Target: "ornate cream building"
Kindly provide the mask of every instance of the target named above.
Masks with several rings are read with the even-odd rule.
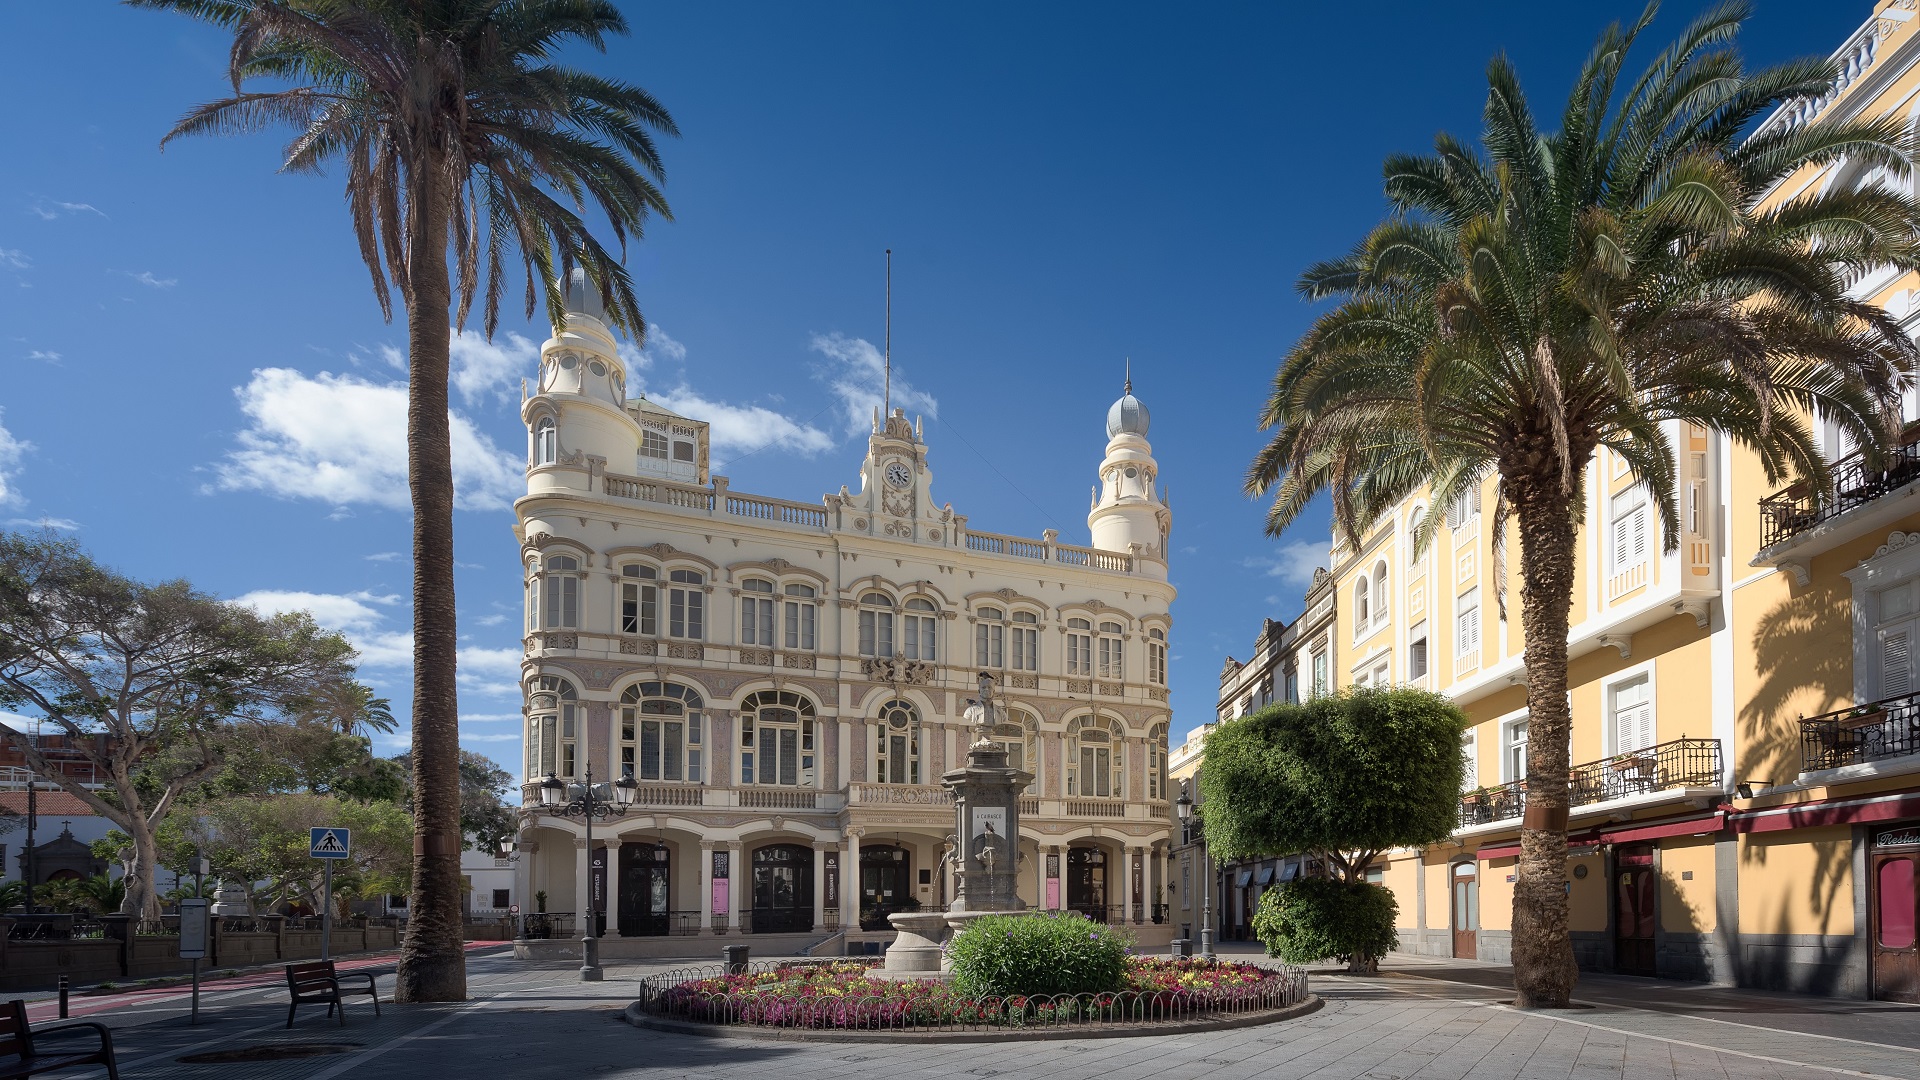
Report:
[[[831,950],[889,936],[887,912],[943,905],[953,890],[944,855],[954,812],[938,778],[963,760],[965,707],[983,670],[995,676],[1011,761],[1036,775],[1022,810],[1022,899],[1035,908],[1078,908],[1098,918],[1140,925],[1143,943],[1164,941],[1163,881],[1169,837],[1167,779],[1170,510],[1158,490],[1146,408],[1128,390],[1110,409],[1086,546],[982,532],[932,495],[927,443],[901,410],[876,418],[857,483],[810,504],[732,491],[725,476],[708,476],[708,425],[626,394],[625,372],[595,295],[575,280],[567,325],[543,345],[538,383],[521,410],[529,431],[528,494],[516,504],[525,578],[526,806],[543,777],[602,783],[629,771],[639,785],[634,807],[621,818],[595,822],[591,853],[579,820],[531,811],[522,820],[517,894],[552,912],[600,911],[610,954],[709,950],[688,935],[787,934],[760,947]]]

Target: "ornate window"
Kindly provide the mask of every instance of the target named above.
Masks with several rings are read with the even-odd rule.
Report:
[[[621,633],[658,636],[658,598],[657,571],[651,566],[636,564],[622,567],[620,590]]]
[[[1099,678],[1120,681],[1124,680],[1123,648],[1123,628],[1121,624],[1112,622],[1102,622],[1099,627],[1100,635],[1097,642]]]
[[[740,642],[744,645],[755,645],[772,648],[775,644],[774,633],[774,583],[761,579],[747,579],[742,584],[740,627]]]
[[[978,613],[976,627],[976,663],[982,668],[1004,668],[1005,628],[1002,624],[1006,614],[1001,609],[993,607],[981,607]]]
[[[906,601],[903,622],[903,653],[904,658],[932,662],[937,660],[936,636],[937,624],[936,607],[929,601],[922,598],[913,598]]]
[[[1148,629],[1147,637],[1148,677],[1150,682],[1159,686],[1167,686],[1167,648],[1165,631],[1157,627]],[[1270,680],[1267,684],[1269,698],[1272,684]]]
[[[566,780],[577,777],[578,755],[577,748],[579,709],[576,692],[570,683],[553,676],[539,676],[529,686],[527,757],[527,777],[531,782],[550,774]]]
[[[894,612],[891,598],[881,593],[871,592],[861,596],[858,620],[859,650],[862,656],[889,658],[894,657]]]
[[[1356,580],[1354,587],[1354,607],[1353,624],[1355,636],[1363,634],[1372,621],[1371,593],[1368,579],[1363,575]]]
[[[664,461],[669,457],[667,438],[658,432],[647,430],[642,432],[642,439],[640,450],[640,457]]]
[[[1388,571],[1387,562],[1383,559],[1375,563],[1373,575],[1374,602],[1373,607],[1373,625],[1377,627],[1385,623],[1389,616],[1389,602]]]
[[[526,599],[526,629],[530,632],[539,630],[541,567],[539,560],[535,558],[528,561],[525,591]]]
[[[741,705],[740,773],[741,783],[792,786],[812,786],[816,783],[817,729],[814,703],[795,692],[767,690],[749,695]]]
[[[1032,773],[1034,777],[1025,788],[1024,794],[1038,795],[1040,770],[1037,752],[1037,722],[1032,715],[1018,709],[1007,709],[1007,719],[993,727],[991,737],[1007,755],[1008,767]]]
[[[1118,723],[1099,718],[1083,716],[1070,721],[1068,728],[1067,795],[1071,797],[1124,797],[1124,730]]]
[[[921,725],[914,706],[907,701],[895,699],[887,702],[880,709],[875,738],[876,782],[884,784],[917,784],[921,783],[918,739]]]
[[[1068,619],[1066,636],[1067,648],[1066,668],[1069,675],[1091,676],[1093,669],[1091,623],[1084,618]]]
[[[1149,799],[1158,800],[1166,798],[1168,793],[1167,758],[1167,724],[1158,724],[1149,730],[1147,742],[1147,764],[1146,773]]]
[[[692,640],[702,640],[704,636],[704,575],[696,571],[681,569],[669,570],[668,604],[669,618],[668,636]]]
[[[1037,672],[1039,668],[1039,641],[1038,616],[1032,612],[1016,611],[1012,615],[1012,625],[1010,629],[1010,651],[1008,667],[1012,669]]]
[[[579,612],[581,577],[579,560],[570,556],[556,555],[547,559],[545,568],[546,598],[544,625],[546,629],[571,629],[580,627]]]
[[[784,589],[786,599],[784,605],[784,644],[786,649],[810,651],[816,649],[816,623],[817,615],[816,590],[811,586],[803,584],[787,584]]]
[[[699,782],[703,779],[704,718],[702,697],[695,690],[675,683],[645,682],[629,687],[621,696],[619,749],[622,770],[638,779]]]
[[[533,465],[548,465],[555,464],[557,460],[557,427],[553,418],[547,416],[536,423],[533,439]]]

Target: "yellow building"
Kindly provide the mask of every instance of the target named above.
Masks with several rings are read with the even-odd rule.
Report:
[[[1591,464],[1569,638],[1573,799],[1569,888],[1576,953],[1586,969],[1920,1002],[1914,882],[1920,866],[1920,706],[1913,643],[1920,621],[1920,428],[1887,472],[1868,470],[1844,441],[1822,428],[1837,487],[1822,500],[1797,487],[1771,491],[1756,460],[1725,439],[1675,423],[1683,530],[1676,552],[1665,553],[1657,512],[1619,458],[1605,451]],[[1399,896],[1403,947],[1424,954],[1506,960],[1528,734],[1516,538],[1497,554],[1490,539],[1492,480],[1474,497],[1447,508],[1412,498],[1355,550],[1334,551],[1336,685],[1413,684],[1449,693],[1472,717],[1461,826],[1450,844],[1392,853],[1383,879]],[[1797,125],[1831,117],[1920,116],[1920,25],[1913,0],[1881,0],[1873,16],[1835,54],[1845,73],[1835,94],[1779,112],[1767,125]],[[1916,183],[1844,161],[1791,177],[1765,196],[1772,203],[1829,186]],[[1920,278],[1889,271],[1865,276],[1852,290],[1920,328]],[[1446,515],[1430,548],[1416,556],[1407,540],[1425,514]],[[1494,576],[1505,568],[1505,613]],[[1905,418],[1920,416],[1910,393]]]

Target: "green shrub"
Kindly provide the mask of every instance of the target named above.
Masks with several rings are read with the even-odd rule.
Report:
[[[994,915],[972,920],[952,938],[946,947],[955,988],[974,998],[1111,992],[1125,987],[1128,957],[1135,941],[1126,930],[1093,922],[1071,911],[1014,915]]]
[[[1354,972],[1376,971],[1378,958],[1399,945],[1395,927],[1398,905],[1390,888],[1365,882],[1349,883],[1317,878],[1292,881],[1263,894],[1254,917],[1253,930],[1272,955],[1299,965],[1332,957],[1347,961]]]

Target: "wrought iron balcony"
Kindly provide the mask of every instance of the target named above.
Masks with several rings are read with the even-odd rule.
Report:
[[[1920,479],[1920,430],[1909,430],[1900,446],[1893,450],[1880,468],[1869,464],[1863,452],[1855,452],[1835,462],[1831,468],[1832,489],[1821,493],[1805,480],[1760,500],[1761,547],[1770,547]]]
[[[1911,755],[1920,753],[1920,694],[1909,694],[1868,703],[1800,720],[1803,771],[1813,772]]]
[[[1569,772],[1569,806],[1576,807],[1658,791],[1720,787],[1723,781],[1721,750],[1719,740],[1683,738],[1575,766]],[[1524,813],[1528,782],[1520,780],[1493,788],[1480,788],[1460,796],[1460,826],[1465,827],[1518,818]]]

